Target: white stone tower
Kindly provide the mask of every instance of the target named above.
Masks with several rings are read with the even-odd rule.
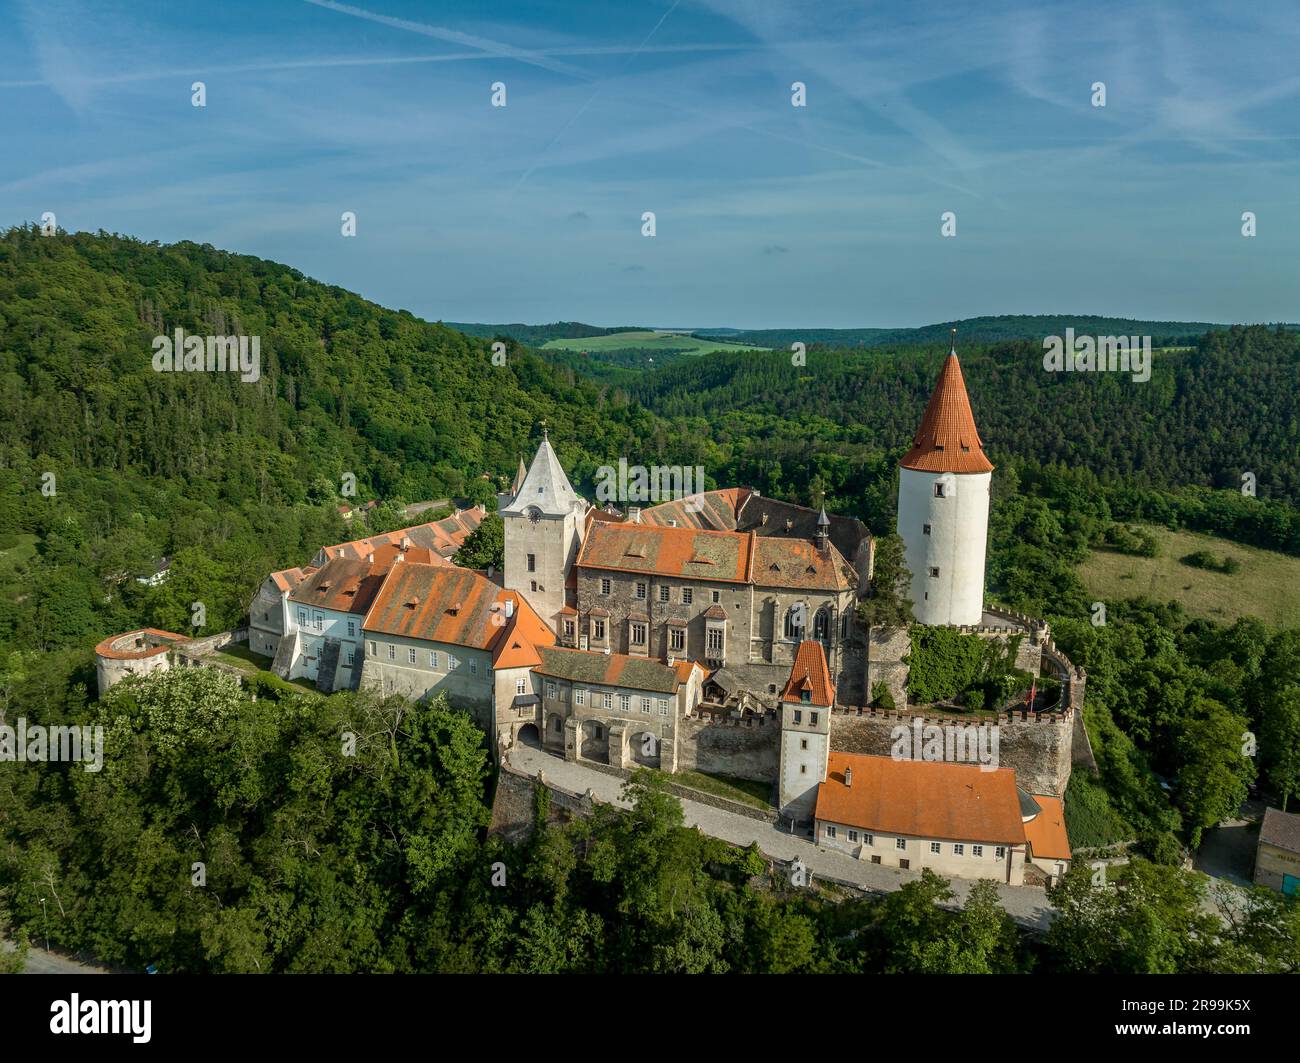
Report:
[[[944,364],[911,449],[901,461],[897,529],[905,545],[905,557],[912,576],[911,593],[915,618],[926,625],[978,625],[982,616],[992,466],[983,451],[954,345]]]
[[[825,781],[828,763],[831,717],[835,695],[825,654],[821,642],[803,641],[797,649],[790,676],[781,696],[781,731],[778,802],[779,811],[797,823],[813,820],[819,784]]]
[[[580,545],[589,504],[574,491],[556,455],[543,426],[543,439],[531,464],[510,501],[501,511],[504,527],[504,585],[506,589],[519,591],[534,609],[555,630],[557,626],[557,616],[566,603],[566,584]]]

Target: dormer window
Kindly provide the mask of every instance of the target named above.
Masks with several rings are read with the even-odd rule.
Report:
[[[801,702],[806,704],[811,702],[811,692],[806,690],[801,693]]]

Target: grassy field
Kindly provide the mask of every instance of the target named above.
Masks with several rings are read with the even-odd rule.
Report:
[[[695,771],[679,771],[672,776],[673,781],[683,786],[716,796],[726,798],[758,808],[771,809],[771,783],[755,781],[728,776],[707,774]]]
[[[1242,545],[1199,533],[1150,528],[1160,544],[1159,557],[1143,558],[1106,551],[1093,551],[1079,572],[1088,591],[1104,601],[1142,596],[1180,602],[1189,614],[1228,623],[1243,615],[1256,616],[1273,625],[1300,626],[1300,558]],[[1217,557],[1234,557],[1241,565],[1234,575],[1194,568],[1179,559],[1198,550],[1207,550]]]
[[[0,579],[7,579],[12,577],[25,566],[36,554],[37,535],[14,533],[0,538]]]
[[[760,349],[750,345],[740,345],[712,339],[698,339],[687,334],[656,331],[633,331],[601,336],[572,339],[554,339],[544,344],[544,349],[555,349],[582,352],[595,352],[633,348],[647,350],[684,351],[692,355],[704,355],[720,351],[734,351]]]

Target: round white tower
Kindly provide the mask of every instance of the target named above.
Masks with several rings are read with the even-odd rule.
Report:
[[[911,594],[915,619],[927,625],[976,625],[981,623],[992,465],[984,454],[954,346],[944,364],[911,449],[901,461],[897,529],[905,545],[905,558],[912,576]]]

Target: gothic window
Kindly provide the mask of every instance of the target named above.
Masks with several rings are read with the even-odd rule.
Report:
[[[806,614],[806,610],[803,603],[797,603],[786,611],[784,622],[784,634],[786,638],[793,639],[801,638],[803,633]]]
[[[828,607],[822,607],[815,616],[814,621],[814,639],[824,642],[829,642],[831,626],[831,615]]]

